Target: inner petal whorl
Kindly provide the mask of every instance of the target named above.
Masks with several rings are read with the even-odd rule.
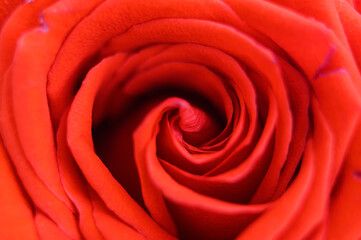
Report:
[[[222,128],[222,124],[216,119],[213,118],[212,113],[208,113],[201,109],[195,106],[190,105],[180,108],[179,113],[179,127],[185,141],[195,146],[198,146],[217,136],[221,132]]]

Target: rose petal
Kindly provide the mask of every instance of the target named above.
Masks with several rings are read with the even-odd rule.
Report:
[[[20,1],[24,4],[19,5],[9,17],[9,18],[1,30],[0,41],[0,52],[2,53],[0,56],[0,78],[3,78],[5,71],[9,67],[14,56],[15,49],[17,44],[17,41],[21,36],[23,34],[31,29],[40,25],[39,19],[40,13],[42,10],[54,2],[54,0],[39,0],[32,3],[27,3],[24,1]],[[2,1],[2,3],[10,2],[11,4],[15,4],[19,1]]]
[[[111,212],[106,207],[96,195],[95,193],[91,193],[92,201],[94,208],[93,212],[96,223],[105,238],[111,240],[126,239],[143,240],[148,239],[143,236],[118,218],[114,217]]]
[[[360,175],[361,171],[361,164],[360,160],[361,154],[361,148],[359,147],[361,143],[361,127],[359,122],[358,126],[354,134],[353,140],[346,158],[345,163],[337,181],[332,197],[330,205],[329,216],[323,227],[323,230],[327,236],[331,236],[336,238],[355,239],[359,238],[361,235],[361,231],[359,227],[361,223],[360,217],[361,213],[360,203],[361,199],[361,179]]]
[[[95,55],[112,37],[125,31],[133,25],[153,19],[160,19],[172,17],[193,18],[216,19],[226,22],[232,25],[240,26],[240,21],[225,4],[217,0],[208,1],[206,6],[203,1],[185,0],[168,1],[158,0],[150,2],[145,0],[135,2],[131,0],[122,1],[112,0],[106,2],[98,7],[91,15],[75,27],[75,28],[64,43],[55,61],[49,74],[49,80],[48,89],[50,105],[55,119],[59,118],[60,114],[69,103],[73,96],[72,92],[77,83],[76,79],[80,73],[84,71],[84,67],[97,59],[94,59]],[[62,70],[67,68],[67,73]],[[205,7],[208,11],[203,11]]]
[[[314,120],[315,128],[314,138],[308,140],[302,162],[301,168],[294,182],[280,198],[274,202],[273,206],[269,210],[263,214],[239,235],[238,239],[276,239],[288,234],[294,239],[308,234],[322,219],[325,208],[325,196],[324,192],[318,193],[318,188],[313,186],[316,183],[322,186],[320,190],[329,190],[327,182],[327,177],[330,173],[332,160],[330,157],[332,146],[332,142],[330,136],[330,131],[327,127],[325,120],[319,112],[317,105],[315,105],[314,113],[316,116]],[[313,204],[319,204],[318,200],[322,200],[321,204],[321,208],[315,208]],[[320,198],[315,201],[309,194]],[[304,224],[296,225],[296,221],[303,221]]]
[[[1,1],[0,4],[0,29],[1,29],[4,23],[7,19],[12,13],[23,1],[21,0],[17,0],[13,1]]]
[[[341,70],[336,72],[332,72],[319,77],[319,80],[313,82],[314,94],[317,99],[321,110],[328,122],[329,127],[331,128],[335,137],[335,143],[337,147],[334,151],[335,158],[333,164],[333,170],[331,176],[330,182],[334,183],[342,165],[344,160],[344,156],[349,146],[352,135],[356,130],[357,124],[360,118],[361,108],[361,99],[349,76],[346,71]]]
[[[0,141],[0,173],[1,177],[0,184],[0,192],[1,190],[0,201],[1,210],[0,215],[0,238],[5,239],[13,239],[20,238],[23,236],[27,236],[27,238],[33,240],[37,239],[37,232],[34,223],[34,219],[32,207],[27,201],[23,192],[22,188],[11,164],[8,156],[6,153],[1,140]]]
[[[105,59],[96,67],[91,70],[79,91],[71,107],[68,118],[68,129],[67,133],[69,146],[75,159],[83,173],[89,183],[104,201],[111,210],[121,219],[141,233],[150,238],[174,239],[175,238],[165,231],[151,219],[149,215],[138,205],[112,176],[109,171],[94,152],[91,131],[92,121],[91,112],[96,93],[105,79],[98,77],[112,65],[116,59],[124,55],[116,55],[116,56]]]
[[[44,183],[35,172],[24,153],[18,138],[14,120],[13,118],[11,101],[2,101],[1,112],[2,116],[1,120],[2,136],[5,139],[4,146],[8,149],[13,163],[26,191],[32,200],[33,204],[48,216],[54,219],[68,235],[76,239],[80,238],[77,227],[75,218],[72,211],[72,205],[67,205],[50,191],[48,187]],[[2,96],[4,100],[10,99],[11,93],[8,82],[4,83]],[[6,131],[2,130],[6,128]]]
[[[14,56],[13,62],[5,80],[12,91],[10,98],[6,99],[13,105],[6,114],[14,115],[15,126],[10,127],[6,130],[16,132],[20,141],[22,150],[36,173],[47,187],[59,198],[69,206],[72,206],[61,185],[56,160],[52,126],[50,119],[46,95],[46,90],[47,72],[56,53],[58,46],[61,44],[62,36],[65,36],[72,23],[77,21],[90,9],[84,8],[75,14],[71,15],[67,12],[66,17],[67,20],[60,23],[56,21],[58,16],[64,17],[65,13],[62,16],[61,9],[64,4],[70,4],[67,2],[61,2],[43,13],[49,28],[47,33],[43,27],[37,28],[22,37],[18,44],[17,50]],[[27,60],[36,58],[36,62]],[[21,69],[21,71],[12,71],[12,69]],[[55,14],[50,12],[52,11],[58,12]],[[20,82],[23,84],[12,84]]]
[[[361,36],[361,27],[357,27],[357,26],[361,26],[361,18],[360,14],[347,3],[342,1],[338,1],[337,8],[342,24],[344,30],[347,37],[348,43],[349,43],[352,50],[352,53],[356,62],[358,65],[359,69],[361,69],[361,48],[359,44],[359,36]]]
[[[136,157],[137,164],[140,168],[144,168],[142,171],[146,172],[149,177],[142,179],[149,185],[153,185],[160,189],[165,198],[168,207],[179,228],[180,238],[203,239],[214,239],[233,237],[262,211],[266,208],[266,205],[250,206],[244,206],[218,200],[198,194],[185,187],[180,185],[171,178],[162,168],[156,156],[155,138],[158,128],[156,123],[160,121],[164,113],[168,110],[179,107],[186,106],[181,99],[175,98],[169,98],[149,113],[134,135]]]
[[[343,27],[339,18],[336,17],[337,13],[335,1],[322,0],[312,1],[295,0],[291,1],[279,0],[272,0],[272,2],[276,2],[284,7],[289,8],[299,15],[304,15],[310,18],[313,18],[320,22],[324,24],[329,28],[333,30],[333,31],[342,42],[343,44],[347,44],[347,42]],[[336,2],[341,2],[340,0]]]
[[[41,239],[45,239],[64,240],[68,240],[72,239],[72,238],[65,234],[58,226],[55,222],[51,221],[48,217],[41,213],[37,213],[35,217],[35,221],[36,223],[39,236]]]
[[[265,34],[275,41],[280,46],[300,65],[310,80],[313,79],[318,69],[325,61],[330,52],[334,48],[329,36],[330,33],[325,26],[320,23],[313,20],[307,19],[299,15],[294,12],[273,4],[263,1],[242,0],[244,1],[225,0],[240,17],[246,21],[249,25]],[[307,54],[305,54],[305,49],[307,49]]]
[[[294,120],[292,135],[292,139],[290,145],[287,160],[283,169],[276,189],[274,194],[273,199],[277,199],[286,189],[289,184],[291,179],[294,174],[298,164],[299,164],[305,147],[306,139],[309,129],[309,113],[308,115],[309,107],[310,95],[306,79],[289,64],[283,59],[279,58],[279,63],[281,67],[285,84],[286,84],[291,106],[293,120]]]
[[[116,96],[117,97],[115,89],[119,89],[121,85],[125,82],[137,72],[139,66],[148,59],[162,51],[168,46],[166,45],[155,45],[150,47],[143,49],[142,50],[129,56],[126,60],[118,69],[113,78],[109,79],[106,84],[101,87],[98,92],[94,103],[93,118],[93,125],[97,126],[96,125],[102,121],[104,117],[115,118],[124,112],[126,115],[125,109],[127,109],[129,103],[128,99],[124,97],[120,99],[115,100]]]
[[[347,2],[357,11],[360,13],[361,7],[360,9],[361,5],[361,1],[359,0],[354,0],[352,1],[348,0]]]
[[[266,171],[271,157],[274,137],[274,132],[277,115],[275,104],[275,99],[271,97],[270,104],[270,108],[269,113],[264,130],[249,156],[241,156],[245,153],[241,151],[246,145],[247,141],[236,146],[230,154],[225,156],[225,150],[216,152],[217,155],[221,154],[225,158],[223,162],[236,161],[240,158],[244,158],[242,162],[237,166],[220,174],[213,174],[208,177],[194,175],[183,171],[171,165],[164,163],[164,168],[180,183],[200,193],[235,202],[248,202]],[[223,163],[219,165],[223,167]]]
[[[331,155],[334,148],[333,141],[335,136],[330,130],[327,125],[325,117],[321,113],[319,106],[314,97],[311,103],[313,111],[314,125],[313,132],[313,136],[312,140],[314,149],[314,156],[315,176],[312,182],[310,192],[308,193],[301,211],[297,214],[292,223],[292,227],[288,229],[283,234],[284,239],[294,239],[299,237],[304,238],[313,232],[318,225],[321,224],[324,219],[327,215],[329,196],[331,192],[331,186],[330,177],[332,173],[335,156]]]
[[[74,204],[79,214],[79,228],[85,238],[98,239],[103,239],[103,238],[96,226],[93,215],[93,209],[89,194],[86,190],[87,186],[85,181],[74,160],[69,148],[67,144],[66,127],[66,122],[68,114],[64,114],[59,126],[57,134],[57,156],[61,180],[65,191],[71,200]]]

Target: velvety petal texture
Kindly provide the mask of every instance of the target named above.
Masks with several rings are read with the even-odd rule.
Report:
[[[268,0],[50,0],[0,1],[0,239],[208,239],[361,239],[361,57],[361,2],[356,0]]]

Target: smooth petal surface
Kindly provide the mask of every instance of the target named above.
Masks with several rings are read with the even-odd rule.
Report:
[[[26,236],[30,239],[37,239],[37,235],[35,226],[33,220],[33,211],[31,205],[26,201],[22,187],[18,182],[15,173],[14,175],[13,167],[10,162],[7,154],[3,146],[2,142],[0,142],[0,169],[2,177],[0,181],[0,188],[2,192],[0,199],[1,208],[0,219],[0,225],[2,226],[0,230],[0,237],[3,239],[20,239]],[[18,207],[13,208],[14,204]]]

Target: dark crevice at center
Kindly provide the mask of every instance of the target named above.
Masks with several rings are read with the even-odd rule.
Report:
[[[169,87],[149,92],[140,96],[128,97],[126,106],[123,106],[117,117],[105,117],[101,123],[93,127],[92,131],[95,151],[98,156],[109,170],[113,176],[124,188],[139,205],[146,209],[142,196],[139,176],[134,157],[134,152],[133,133],[145,117],[148,112],[157,105],[169,97],[176,97],[184,99],[193,105],[203,110],[213,118],[223,127],[226,125],[226,118],[216,111],[214,106],[197,92],[188,89],[172,88]]]
[[[290,186],[294,181],[298,175],[300,171],[302,164],[302,160],[304,156],[302,155],[300,160],[292,176],[292,177],[289,182],[286,189],[288,189]]]

